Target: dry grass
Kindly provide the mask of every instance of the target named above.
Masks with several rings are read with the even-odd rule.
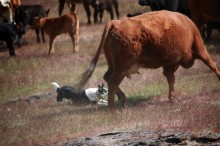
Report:
[[[104,24],[87,26],[85,14],[81,5],[77,11],[81,23],[80,32],[80,40],[79,44],[80,52],[76,54],[72,54],[72,45],[68,35],[62,35],[58,37],[55,43],[55,54],[47,57],[48,48],[48,44],[37,44],[35,35],[32,29],[23,37],[24,45],[16,51],[18,56],[14,58],[9,58],[7,50],[0,52],[0,113],[1,117],[0,124],[0,145],[32,145],[49,144],[56,141],[64,141],[68,139],[114,131],[127,130],[165,130],[169,129],[177,131],[188,131],[196,134],[212,132],[220,132],[220,98],[220,85],[214,73],[210,71],[201,61],[197,61],[193,67],[187,70],[180,68],[176,73],[176,87],[178,103],[169,103],[167,99],[167,94],[168,86],[161,69],[153,70],[140,69],[141,75],[133,75],[131,80],[126,78],[122,83],[121,87],[125,92],[128,98],[128,107],[125,109],[121,109],[119,103],[115,111],[110,111],[105,107],[101,107],[97,108],[91,105],[85,106],[77,106],[67,101],[58,106],[55,103],[56,92],[48,98],[35,101],[29,104],[24,99],[30,95],[48,92],[53,92],[50,82],[56,81],[61,85],[73,85],[77,82],[80,75],[87,67],[99,44]],[[103,82],[102,77],[107,68],[103,54],[94,73],[86,87],[93,87]],[[120,0],[121,4],[121,17],[125,17],[126,13],[141,11],[146,9],[138,6],[136,0],[129,0],[129,4],[124,0]],[[208,45],[208,47],[214,60],[219,64],[219,48],[219,37]],[[57,5],[51,1],[45,1],[41,0],[36,2],[43,4],[47,8],[51,9],[51,16],[57,16]],[[12,100],[22,99],[20,102],[10,103]],[[26,3],[32,3],[36,1],[23,0]],[[105,14],[105,22],[109,19],[109,15]]]

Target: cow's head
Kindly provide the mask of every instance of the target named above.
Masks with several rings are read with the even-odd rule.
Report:
[[[42,17],[34,17],[32,25],[33,28],[40,28],[41,26],[41,22],[40,24],[41,18]]]
[[[25,28],[23,24],[21,23],[17,23],[13,22],[14,28],[16,31],[18,35],[22,35],[25,34],[26,30],[25,32]]]
[[[21,13],[21,18],[23,19],[21,19],[24,26],[24,27],[28,25],[29,24],[30,24],[31,19],[31,15],[29,11],[27,10],[26,9],[24,13]]]

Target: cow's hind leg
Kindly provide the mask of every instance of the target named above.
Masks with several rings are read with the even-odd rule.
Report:
[[[51,55],[49,54],[54,53],[54,48],[53,44],[55,37],[54,36],[50,36],[49,39],[49,50],[48,55]]]
[[[94,7],[94,14],[93,15],[94,19],[94,23],[97,23],[98,21],[98,14],[102,14],[101,13],[102,10],[100,10],[98,11],[97,7]],[[100,11],[101,12],[99,12],[99,11]],[[103,15],[103,12],[102,13]],[[101,23],[101,20],[100,21]]]
[[[69,32],[69,35],[71,38],[73,46],[73,53],[80,51],[78,49],[78,33],[77,32],[73,33],[75,32]]]
[[[168,96],[169,100],[172,100],[172,97],[175,97],[174,93],[174,89],[175,77],[174,72],[178,69],[178,65],[173,65],[171,66],[167,66],[163,67],[163,73],[166,77],[168,82],[169,88],[169,94]]]
[[[121,102],[123,108],[124,107],[125,107],[126,100],[126,96],[122,90],[121,90],[119,86],[117,92],[116,90],[116,94],[117,96],[119,101]],[[109,80],[112,74],[112,70],[111,69],[107,69],[109,70],[105,73],[104,78],[104,80],[108,83]]]
[[[118,98],[121,102],[122,107],[125,107],[126,100],[126,96],[122,90],[121,90],[119,86],[118,89],[116,93],[116,94],[118,97]]]
[[[214,71],[219,79],[220,81],[220,72],[214,62],[211,58],[205,47],[201,38],[196,38],[194,43],[193,46],[193,50],[194,48],[196,55],[197,53],[198,58],[202,60],[210,69]]]

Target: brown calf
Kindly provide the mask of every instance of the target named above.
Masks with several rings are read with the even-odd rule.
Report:
[[[45,33],[49,36],[49,50],[48,54],[53,53],[54,51],[53,43],[56,37],[57,36],[63,33],[67,33],[70,35],[73,45],[73,51],[74,53],[79,51],[78,48],[78,39],[79,23],[78,19],[75,13],[69,13],[71,14],[66,14],[62,16],[58,17],[50,18],[42,18],[36,17],[34,21],[34,27],[38,28],[42,28]]]
[[[108,69],[104,76],[104,78],[108,84],[108,104],[110,107],[114,105],[115,95],[116,94],[122,102],[123,107],[125,104],[126,96],[119,86],[124,77],[130,77],[131,74],[136,73],[140,67],[153,69],[156,68],[163,67],[163,73],[166,77],[169,85],[169,93],[168,98],[171,99],[174,95],[174,86],[175,78],[174,73],[180,65],[186,68],[190,68],[193,64],[195,59],[201,59],[209,68],[215,72],[220,80],[220,72],[211,58],[205,47],[199,31],[193,22],[188,17],[176,12],[162,11],[156,11],[143,14],[135,17],[122,19],[123,20],[112,20],[105,26],[100,45],[95,56],[90,64],[89,68],[82,74],[82,78],[78,85],[79,87],[83,87],[92,75],[103,48],[108,65]]]

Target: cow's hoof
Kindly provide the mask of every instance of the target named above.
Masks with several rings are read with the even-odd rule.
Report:
[[[16,54],[10,54],[11,57],[16,57]]]
[[[179,102],[176,97],[171,97],[170,99],[169,97],[169,102],[172,103],[178,103]]]

